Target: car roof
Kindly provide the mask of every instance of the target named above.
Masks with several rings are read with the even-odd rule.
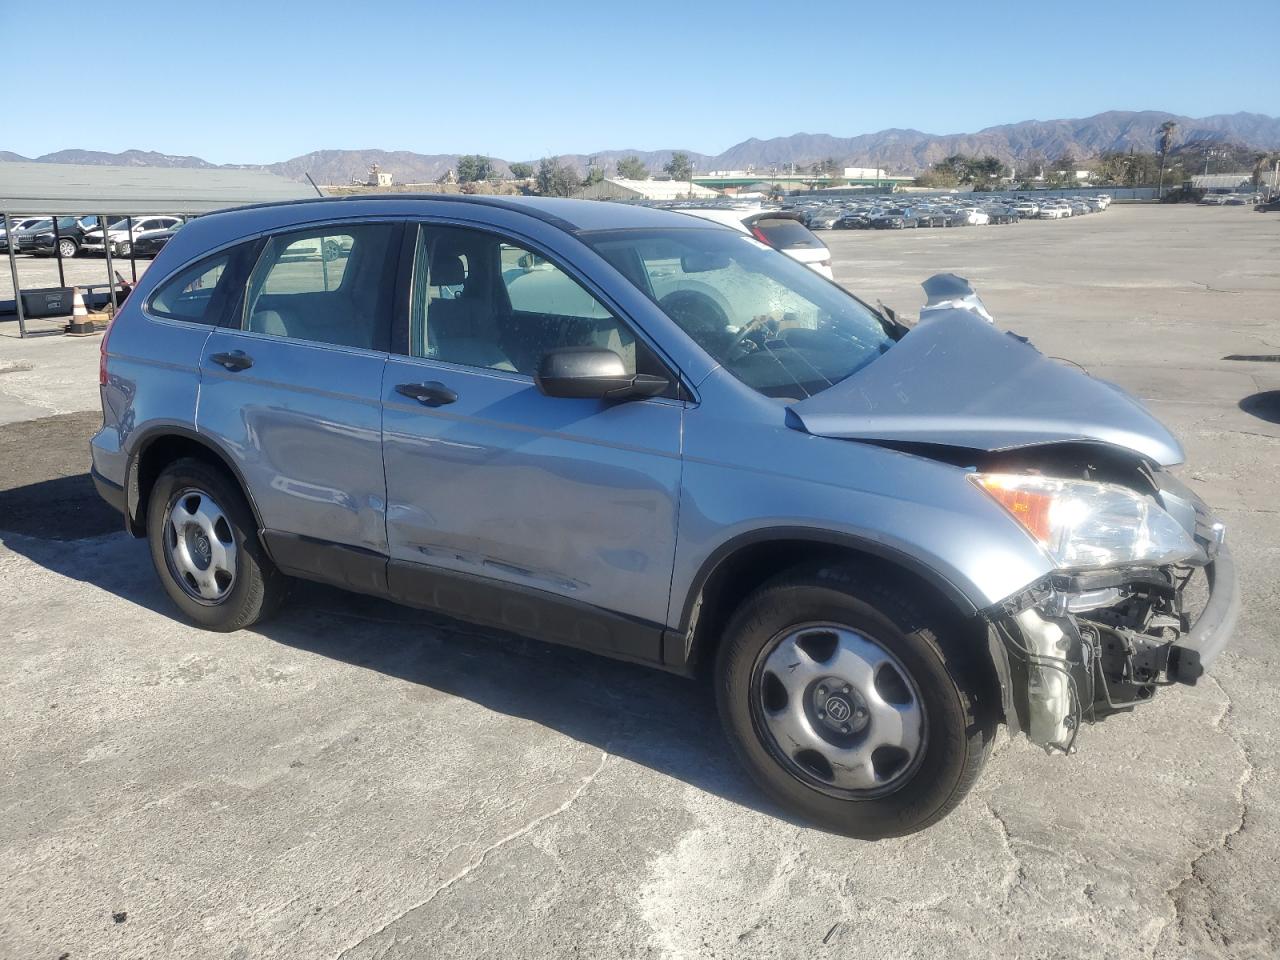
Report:
[[[393,204],[399,212],[430,214],[432,205],[439,203],[458,203],[500,208],[523,213],[575,234],[597,231],[654,228],[696,228],[697,224],[675,212],[639,205],[604,201],[520,196],[445,194],[414,194],[384,193],[336,197],[321,197],[240,207],[222,211],[218,215],[251,210],[301,208],[306,210],[299,219],[312,219],[317,206],[334,206],[334,216],[350,216],[354,205],[384,206]]]

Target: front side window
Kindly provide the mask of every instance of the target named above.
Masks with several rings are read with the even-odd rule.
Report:
[[[422,225],[415,254],[410,336],[411,355],[464,365],[534,375],[547,351],[568,346],[598,346],[618,352],[629,372],[637,372],[637,341],[630,329],[566,272],[538,254],[492,234],[460,228]],[[641,367],[649,362],[641,344]]]
[[[887,350],[894,342],[889,326],[877,313],[805,266],[750,237],[725,230],[678,228],[666,230],[633,230],[582,235],[584,239],[672,319],[717,362],[750,387],[772,398],[803,399],[853,374]]]
[[[257,333],[327,344],[385,351],[388,347],[395,278],[395,225],[378,223],[321,228],[271,237],[265,244],[250,278],[244,304],[243,329]]]

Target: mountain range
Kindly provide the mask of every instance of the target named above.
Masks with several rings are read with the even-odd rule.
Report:
[[[1250,113],[1226,114],[1195,118],[1157,111],[1111,111],[1080,119],[1032,120],[990,127],[971,133],[936,135],[910,129],[891,129],[850,137],[802,133],[768,139],[749,138],[714,156],[685,149],[698,171],[753,169],[761,173],[833,158],[848,166],[878,166],[895,173],[913,174],[952,154],[992,155],[1009,164],[1034,158],[1052,159],[1066,155],[1084,159],[1111,150],[1155,151],[1161,125],[1170,119],[1178,125],[1176,143],[1218,141],[1263,150],[1280,150],[1280,118]],[[431,182],[456,165],[458,153],[424,154],[406,151],[329,149],[270,164],[231,164],[227,167],[262,169],[299,181],[309,174],[319,184],[346,184],[354,176],[362,177],[375,162],[399,183]],[[0,161],[7,161],[201,168],[216,166],[200,158],[137,150],[114,153],[69,148],[32,158],[0,150]],[[610,174],[619,158],[637,155],[652,172],[658,172],[676,150],[614,150],[585,154],[562,154],[561,162],[583,172],[592,160]],[[492,157],[497,172],[509,173],[509,161]]]

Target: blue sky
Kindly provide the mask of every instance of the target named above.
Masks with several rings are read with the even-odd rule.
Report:
[[[1273,80],[1276,28],[1251,30],[1216,19],[1213,6],[1178,2],[1110,4],[1091,16],[1081,4],[839,3],[632,3],[481,0],[477,3],[236,0],[132,0],[124,5],[87,0],[0,0],[0,34],[9,53],[9,84],[0,96],[0,147],[30,156],[69,147],[111,150],[134,148],[200,156],[214,162],[272,162],[321,148],[403,149],[426,153],[477,152],[512,159],[607,149],[685,148],[714,154],[750,136],[765,138],[803,131],[849,136],[895,126],[949,134],[1025,119],[1080,117],[1110,109],[1162,109],[1195,117],[1240,111],[1280,114],[1280,90]],[[97,79],[109,60],[109,81]]]

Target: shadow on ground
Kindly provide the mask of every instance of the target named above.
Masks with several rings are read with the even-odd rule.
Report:
[[[472,626],[439,615],[324,586],[298,582],[285,609],[253,631],[275,642],[468,700],[500,713],[523,718],[734,802],[789,822],[796,822],[755,788],[735,763],[720,728],[708,684],[558,646]],[[175,629],[195,629],[182,624],[155,576],[145,542],[120,533],[79,541],[60,541],[0,533],[5,546],[51,572],[110,593],[140,607],[175,618]]]
[[[1255,417],[1271,423],[1280,423],[1280,389],[1253,394],[1241,400],[1238,405],[1241,410]]]

